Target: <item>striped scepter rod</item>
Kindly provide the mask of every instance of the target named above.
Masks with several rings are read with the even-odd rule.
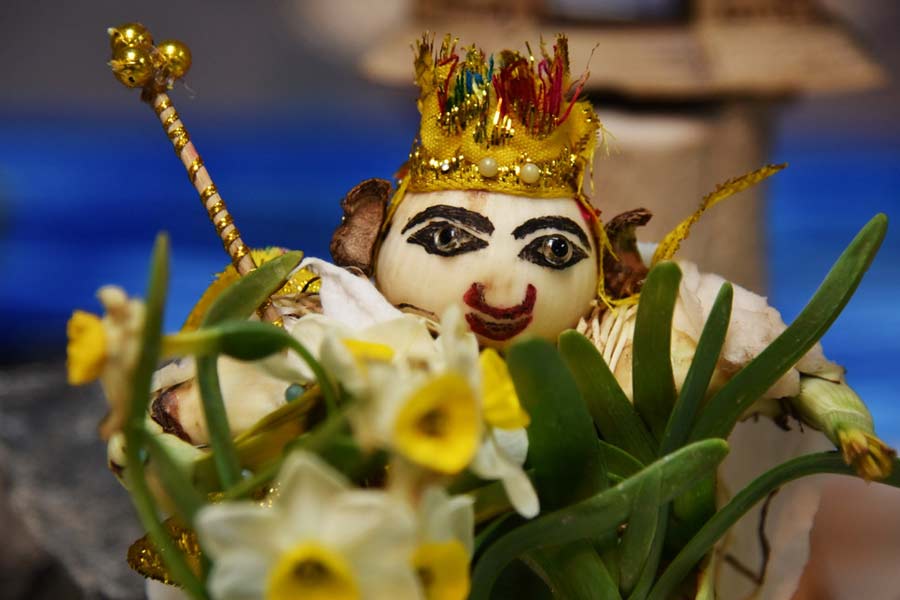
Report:
[[[186,45],[176,40],[168,40],[155,45],[149,31],[141,24],[130,23],[108,29],[113,57],[109,64],[116,78],[127,87],[142,89],[141,98],[153,108],[196,190],[237,272],[242,276],[257,268],[255,262],[222,198],[208,172],[167,92],[175,81],[183,77],[191,67],[191,53]],[[280,315],[268,299],[257,311],[261,318],[276,325],[283,325]]]

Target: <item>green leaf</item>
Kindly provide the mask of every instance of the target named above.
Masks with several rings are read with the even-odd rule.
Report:
[[[501,481],[495,481],[466,493],[473,498],[474,503],[473,507],[476,525],[482,523],[499,516],[507,512],[511,509],[511,504]]]
[[[561,357],[552,344],[543,340],[533,339],[511,346],[507,358],[509,370],[521,403],[532,419],[527,429],[529,441],[529,461],[534,470],[534,478],[543,510],[549,510],[586,497],[605,487],[607,483],[605,468],[597,441],[593,423],[577,386]]]
[[[150,275],[145,303],[145,320],[141,336],[139,356],[133,372],[128,424],[136,430],[142,429],[150,400],[150,386],[153,372],[156,368],[161,347],[163,319],[168,280],[168,237],[164,234],[158,234],[151,261]]]
[[[202,325],[207,326],[231,319],[243,320],[251,315],[275,292],[283,286],[286,279],[299,263],[302,258],[302,252],[292,251],[265,263],[240,278],[221,293],[212,304],[203,319]]]
[[[488,524],[475,536],[474,543],[473,561],[477,559],[483,548],[491,544],[510,531],[525,521],[518,514],[510,512],[496,519]]]
[[[642,288],[636,316],[633,345],[633,388],[634,406],[656,440],[661,439],[674,404],[676,394],[670,355],[672,317],[681,277],[680,269],[674,262],[661,262],[650,271]]]
[[[166,492],[177,510],[178,515],[184,523],[192,523],[194,516],[206,503],[204,496],[198,492],[192,483],[191,479],[170,455],[169,451],[157,436],[148,431],[144,431],[143,440],[149,452],[153,464],[157,466],[154,471],[161,481]]]
[[[609,475],[624,479],[640,471],[644,466],[641,462],[620,448],[602,440],[598,440]]]
[[[490,596],[491,600],[508,600],[512,598],[516,600],[554,600],[553,594],[536,573],[521,561],[513,561],[498,578]]]
[[[660,477],[660,502],[667,502],[684,491],[698,479],[715,469],[728,452],[728,446],[724,440],[705,440],[685,447],[653,463],[634,476],[585,500],[537,518],[512,531],[487,548],[474,568],[471,600],[482,600],[490,597],[493,584],[496,578],[511,561],[529,551],[546,546],[560,545],[582,539],[597,538],[613,533],[618,526],[628,518],[637,492],[647,477]]]
[[[228,321],[215,326],[210,330],[217,338],[218,351],[239,360],[250,361],[263,359],[279,352],[290,345],[290,339],[294,339],[290,334],[280,327],[265,322],[255,321]]]
[[[589,542],[581,541],[557,547],[540,549],[529,553],[524,562],[532,568],[549,587],[555,598],[570,600],[622,600],[617,588],[600,557]]]
[[[697,534],[678,554],[658,580],[649,596],[650,600],[667,600],[681,582],[724,534],[745,514],[757,503],[782,486],[789,482],[805,476],[821,473],[841,474],[855,476],[854,468],[845,464],[840,454],[836,452],[825,452],[798,457],[768,471],[757,478],[735,496],[707,522]],[[895,459],[892,476],[881,482],[896,487],[900,487],[900,460]]]
[[[559,350],[573,375],[594,422],[605,440],[633,456],[643,464],[648,464],[655,459],[654,448],[656,444],[602,357],[590,340],[576,331],[570,330],[562,333],[559,338]]]
[[[168,273],[168,237],[164,234],[158,234],[154,248],[145,307],[145,319],[141,338],[139,355],[131,380],[131,388],[128,418],[124,426],[126,462],[125,481],[137,513],[173,580],[179,583],[187,594],[196,599],[207,599],[204,588],[159,520],[157,507],[146,480],[144,462],[142,457],[145,418],[149,403],[151,379],[160,355],[164,306],[167,291]]]
[[[652,586],[655,581],[665,541],[665,536],[667,528],[667,522],[669,510],[669,505],[667,504],[658,508],[657,528],[645,563],[637,583],[628,600],[645,600]]]
[[[618,545],[618,536],[616,532],[608,537],[610,541],[603,546],[597,548],[609,574],[612,579],[616,589],[619,589],[619,567],[620,555]]]
[[[810,301],[792,324],[752,361],[739,372],[715,395],[701,414],[691,436],[693,440],[709,437],[727,437],[742,414],[816,343],[835,320],[854,292],[877,252],[886,233],[887,221],[886,215],[878,214],[866,224],[838,259]]]
[[[698,410],[704,400],[727,333],[732,308],[733,286],[727,282],[721,286],[705,324],[696,348],[694,356],[666,428],[660,447],[660,455],[666,454],[681,446],[687,439]]]
[[[636,584],[649,555],[657,528],[661,502],[660,498],[661,488],[660,473],[656,471],[644,478],[635,496],[628,525],[623,535],[620,550],[620,587],[625,594],[630,593]]]

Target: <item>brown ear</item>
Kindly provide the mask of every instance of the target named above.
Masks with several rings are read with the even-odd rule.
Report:
[[[343,216],[341,225],[335,230],[330,246],[330,251],[335,264],[344,267],[354,267],[371,276],[374,266],[374,256],[378,240],[385,217],[387,203],[390,197],[391,185],[388,181],[380,179],[369,179],[355,186],[341,201]]]
[[[606,288],[613,298],[622,298],[639,292],[649,270],[644,264],[638,251],[635,229],[646,224],[652,218],[652,213],[646,209],[638,208],[618,215],[609,221],[605,227],[607,237],[615,254],[615,258],[609,254],[604,255],[603,260],[604,276]]]

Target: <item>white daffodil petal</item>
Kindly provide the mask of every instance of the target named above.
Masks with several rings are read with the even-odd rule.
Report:
[[[425,600],[419,581],[414,572],[409,565],[409,558],[403,563],[397,563],[382,567],[369,567],[357,573],[362,594],[362,600]]]
[[[216,600],[262,600],[265,596],[265,591],[269,571],[273,564],[272,557],[267,557],[241,548],[232,550],[221,558],[215,560],[207,584],[212,597]]]
[[[463,318],[462,313],[458,307],[453,304],[443,315],[441,321],[441,333],[437,341],[441,349],[442,363],[439,368],[455,371],[462,374],[466,374],[470,384],[477,390],[480,386],[480,371],[478,367],[478,359],[479,355],[477,338],[470,330]]]
[[[347,338],[342,331],[334,331],[327,334],[321,346],[320,361],[327,372],[340,382],[341,386],[355,396],[360,396],[364,395],[368,387],[366,379],[366,373],[360,363],[356,361],[348,346],[343,342]]]
[[[205,551],[215,560],[230,553],[237,547],[264,556],[270,556],[275,550],[272,543],[283,526],[276,511],[265,509],[250,501],[212,503],[199,511],[195,519],[195,525],[198,536]]]
[[[415,521],[412,512],[406,504],[386,493],[366,490],[346,492],[332,502],[320,525],[323,540],[353,556],[363,556],[366,562],[372,562],[402,560],[404,556],[408,557],[414,546]]]
[[[322,539],[337,548],[349,559],[354,566],[364,598],[378,600],[383,598],[414,599],[421,598],[420,586],[410,563],[416,544],[415,519],[409,506],[404,502],[383,492],[361,491],[342,494],[332,505],[322,525]]]
[[[339,473],[326,464],[323,460],[316,455],[308,452],[293,452],[286,458],[276,481],[278,510],[283,512],[290,525],[291,535],[300,538],[304,538],[321,529],[324,516],[334,498],[351,488],[350,483]]]
[[[427,327],[421,318],[411,315],[404,315],[400,318],[374,324],[361,332],[357,337],[362,340],[389,346],[394,350],[396,356],[407,362],[426,362],[435,352],[435,346],[434,341]]]
[[[150,579],[147,579],[145,583],[145,593],[148,600],[191,600],[189,595],[179,587]]]
[[[470,467],[473,473],[484,479],[501,481],[508,497],[515,510],[524,517],[531,518],[537,515],[540,509],[538,497],[530,480],[524,472],[521,466],[510,457],[498,444],[495,439],[499,430],[493,430],[481,446]]]
[[[522,428],[509,430],[496,428],[492,430],[492,434],[494,441],[502,452],[502,454],[515,464],[520,466],[524,464],[528,453],[529,442],[526,429]]]
[[[379,322],[399,317],[402,313],[387,301],[368,279],[353,275],[348,271],[320,259],[307,258],[299,265],[299,269],[306,268],[316,273],[321,279],[320,298],[324,314],[342,324],[353,329],[362,329]]]
[[[459,540],[471,557],[474,546],[474,519],[473,500],[470,496],[460,495],[451,497],[443,488],[433,486],[426,489],[421,498],[419,508],[419,529],[420,539],[426,542],[446,542],[452,540]]]

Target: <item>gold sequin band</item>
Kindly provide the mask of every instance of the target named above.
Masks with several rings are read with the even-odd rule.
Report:
[[[276,310],[273,306],[271,300],[266,300],[258,309],[258,313],[262,315],[271,309],[271,310],[277,314]],[[278,327],[284,327],[284,323],[282,318],[279,316],[274,320],[269,323]]]
[[[214,219],[216,215],[225,209],[224,202],[219,198],[212,206],[208,207],[208,214],[210,219]]]
[[[177,155],[179,155],[184,148],[190,141],[189,135],[184,127],[180,126],[168,132],[168,136],[173,143]]]
[[[218,233],[221,234],[223,230],[233,223],[233,219],[231,215],[226,213],[225,216],[213,222]]]
[[[564,146],[556,157],[544,161],[531,160],[526,156],[519,156],[507,164],[495,160],[488,172],[483,162],[460,155],[438,157],[429,154],[424,148],[418,147],[411,152],[408,162],[408,192],[426,192],[455,189],[462,190],[484,190],[522,196],[552,198],[557,197],[570,197],[580,192],[581,179],[587,166],[585,158],[578,152]]]
[[[237,228],[233,227],[228,233],[222,236],[222,241],[226,249],[236,240],[240,239],[240,234]]]
[[[198,156],[193,161],[187,169],[189,178],[193,184],[196,178],[199,171],[204,165],[202,158]]]
[[[174,141],[174,146],[176,154],[180,156],[184,148],[190,143],[190,139],[186,133],[183,137],[179,137],[178,139]]]
[[[147,534],[129,546],[127,557],[127,561],[130,567],[145,577],[168,583],[173,582],[158,551]],[[178,550],[184,555],[192,571],[199,573],[201,568],[200,563],[201,551],[195,532],[179,523],[174,518],[169,518],[163,524],[167,533],[173,541]]]
[[[241,243],[232,254],[232,258],[235,265],[242,258],[250,252],[249,248],[243,243]]]
[[[172,106],[170,99],[166,96],[160,103],[154,106],[154,111],[159,117],[164,111]]]
[[[210,198],[218,193],[215,184],[210,184],[200,193],[200,198],[205,204]],[[217,213],[212,213],[210,208],[211,216],[215,216],[224,206],[221,202],[217,202],[216,205],[222,204],[216,212]]]
[[[174,111],[164,120],[162,124],[164,129],[168,130],[171,125],[180,120],[180,117],[176,110],[172,110]]]

